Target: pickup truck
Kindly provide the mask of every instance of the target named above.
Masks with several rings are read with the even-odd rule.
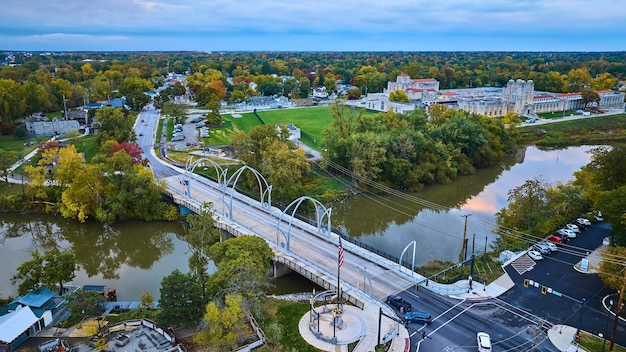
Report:
[[[402,298],[403,297],[391,295],[387,297],[387,304],[388,304],[395,307],[401,311],[402,312],[407,312],[411,310],[411,304],[403,300]]]

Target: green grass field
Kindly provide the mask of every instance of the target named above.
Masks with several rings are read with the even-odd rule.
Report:
[[[47,138],[37,138],[23,139],[19,139],[12,135],[0,135],[0,148],[9,151],[16,151],[18,158],[25,156],[33,150],[37,148],[40,142],[47,140]],[[25,146],[24,143],[29,141],[33,141],[33,144],[29,146]]]
[[[86,162],[90,162],[93,157],[95,156],[98,151],[95,142],[95,135],[88,135],[77,138],[72,140],[78,152],[84,153]]]
[[[329,106],[319,107],[284,109],[257,111],[258,114],[266,124],[293,124],[312,139],[312,141],[306,138],[300,138],[305,143],[316,150],[320,150],[319,144],[323,137],[322,131],[329,126],[333,119],[329,111]],[[209,138],[204,140],[205,143],[212,145],[228,145],[232,137],[236,134],[241,131],[248,133],[255,127],[261,125],[261,123],[252,112],[240,113],[241,117],[236,118],[229,114],[223,114],[224,128],[211,128]],[[375,114],[378,112],[370,111],[365,111],[365,114]]]
[[[626,114],[619,114],[615,115],[597,116],[586,118],[569,120],[534,126],[528,125],[520,128],[520,131],[525,131],[540,128],[550,132],[570,132],[574,130],[581,130],[585,129],[589,130],[594,129],[607,129],[615,127],[621,127],[626,126]]]
[[[529,125],[520,128],[519,131],[522,137],[522,141],[528,143],[534,143],[541,146],[559,146],[587,144],[600,144],[623,143],[626,139],[626,135],[623,130],[626,130],[626,114],[619,114],[615,115],[597,116],[587,118],[563,121],[533,126]]]

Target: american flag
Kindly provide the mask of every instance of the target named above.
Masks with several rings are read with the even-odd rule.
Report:
[[[340,268],[343,264],[344,260],[344,250],[342,244],[341,237],[339,237],[338,257],[338,265]]]

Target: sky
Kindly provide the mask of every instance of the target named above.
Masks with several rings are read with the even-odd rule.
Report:
[[[626,51],[626,5],[623,0],[338,0],[152,0],[0,0],[0,50],[17,51],[302,51],[614,51]]]

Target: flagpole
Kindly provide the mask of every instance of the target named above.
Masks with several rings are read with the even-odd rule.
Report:
[[[338,305],[338,309],[341,305],[342,297],[342,294],[340,284],[340,277],[341,267],[343,263],[343,259],[344,253],[342,243],[341,236],[339,233],[339,243],[338,258],[337,265],[338,263],[337,275],[338,279],[337,283]]]

